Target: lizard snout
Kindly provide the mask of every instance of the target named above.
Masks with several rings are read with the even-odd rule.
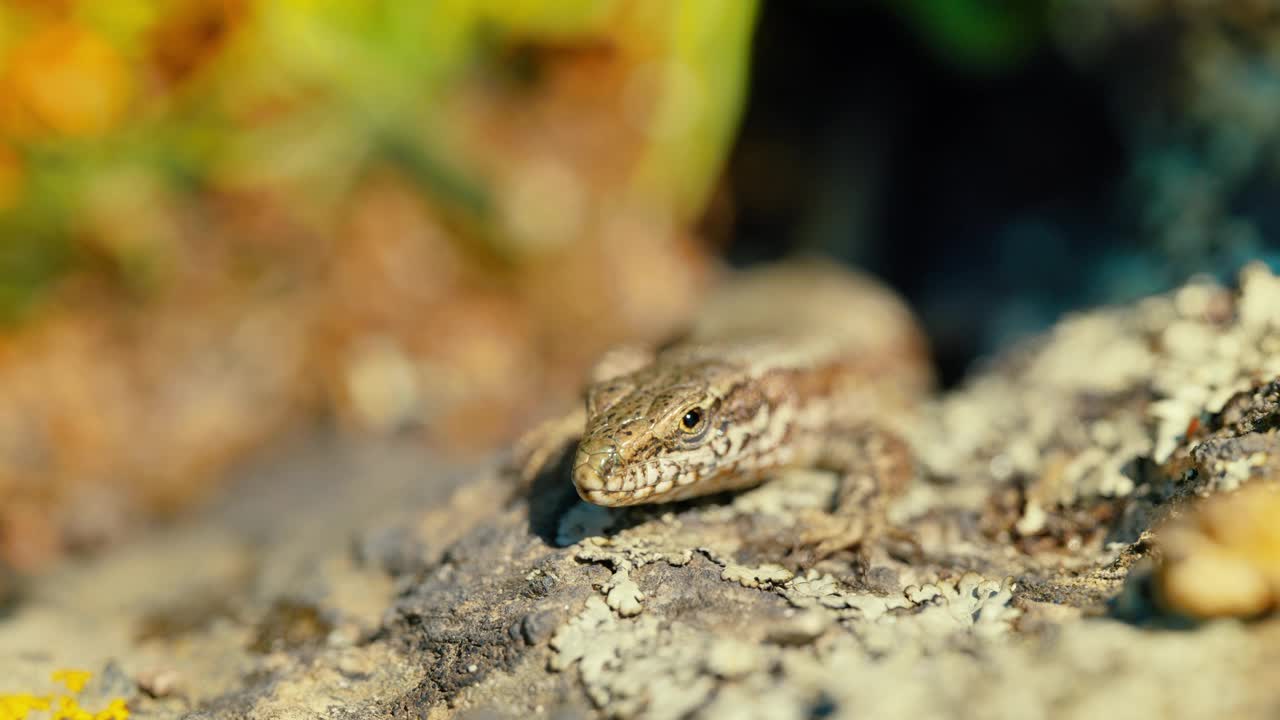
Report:
[[[616,446],[610,441],[584,441],[578,448],[573,470],[573,481],[581,497],[590,502],[601,504],[613,470],[618,462],[618,454]]]

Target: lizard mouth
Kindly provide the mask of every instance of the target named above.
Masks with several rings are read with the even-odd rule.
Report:
[[[572,475],[575,488],[582,499],[593,504],[609,507],[616,507],[635,504],[645,501],[653,491],[653,487],[644,487],[625,489],[622,479],[615,473],[619,464],[619,456],[616,446],[607,441],[581,444],[577,452]]]

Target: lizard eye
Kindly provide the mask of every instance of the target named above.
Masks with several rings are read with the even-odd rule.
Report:
[[[681,421],[680,425],[682,430],[686,432],[696,432],[702,423],[704,414],[701,408],[695,407],[686,412]]]

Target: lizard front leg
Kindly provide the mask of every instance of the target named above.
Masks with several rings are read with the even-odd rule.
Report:
[[[579,406],[565,414],[545,421],[523,435],[515,444],[513,463],[518,474],[521,488],[528,488],[543,469],[570,445],[576,442],[582,435],[586,421],[586,409]]]
[[[819,466],[840,472],[841,481],[832,513],[815,513],[806,519],[805,528],[798,539],[797,547],[811,564],[846,549],[857,547],[865,558],[869,542],[884,534],[887,528],[887,511],[892,500],[903,493],[915,475],[916,467],[908,444],[898,435],[877,426],[861,425],[855,427],[833,429],[823,438]]]

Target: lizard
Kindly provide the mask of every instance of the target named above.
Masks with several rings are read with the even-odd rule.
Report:
[[[579,496],[588,503],[609,507],[676,501],[755,485],[788,467],[816,467],[839,471],[842,481],[829,522],[798,543],[815,545],[819,557],[855,545],[881,527],[887,502],[904,489],[915,472],[907,445],[879,421],[884,414],[912,405],[932,388],[933,378],[924,334],[911,312],[888,288],[868,276],[824,261],[795,260],[740,272],[707,297],[684,338],[658,350],[629,345],[606,353],[590,374],[583,405],[564,416],[543,424],[520,440],[515,453],[528,483],[558,454],[577,439],[571,478]]]

